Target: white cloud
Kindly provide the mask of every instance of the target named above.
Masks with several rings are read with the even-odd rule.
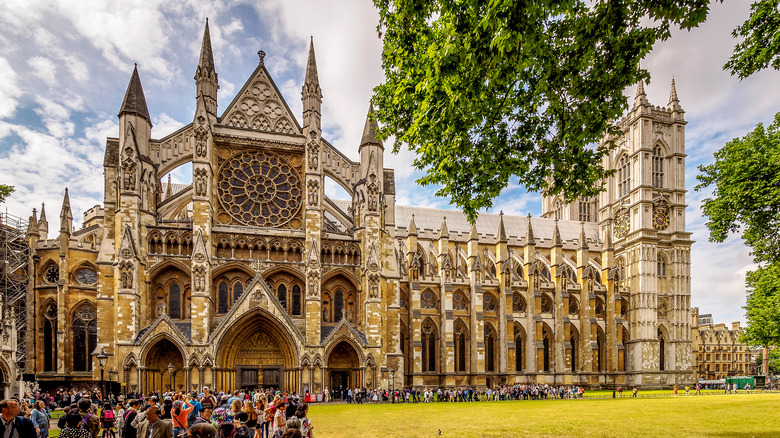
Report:
[[[57,81],[56,75],[57,71],[56,67],[53,61],[50,59],[39,56],[35,56],[28,60],[28,64],[32,69],[33,74],[41,79],[50,87],[55,86]]]
[[[0,57],[0,119],[12,115],[16,109],[18,103],[18,99],[22,94],[18,84],[18,76],[9,63],[5,58]]]

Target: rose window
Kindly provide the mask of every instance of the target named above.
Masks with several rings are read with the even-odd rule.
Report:
[[[244,224],[265,227],[278,227],[287,224],[300,209],[302,194],[299,175],[287,160],[275,154],[264,152],[245,152],[233,156],[221,165],[218,176],[219,198],[224,209],[236,220]]]

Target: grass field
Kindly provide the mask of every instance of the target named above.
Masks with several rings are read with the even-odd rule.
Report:
[[[312,405],[309,413],[314,425],[316,438],[339,437],[437,437],[440,429],[442,437],[520,437],[524,436],[647,437],[677,436],[684,437],[730,437],[735,436],[780,437],[780,424],[777,420],[777,410],[780,405],[780,394],[729,395],[628,398],[623,399],[562,400],[378,405]]]

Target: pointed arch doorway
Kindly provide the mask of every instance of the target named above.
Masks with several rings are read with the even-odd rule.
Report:
[[[344,399],[348,389],[362,386],[362,371],[360,368],[360,361],[358,353],[352,345],[345,341],[341,341],[331,350],[327,357],[328,377],[327,382],[331,389],[334,399]]]

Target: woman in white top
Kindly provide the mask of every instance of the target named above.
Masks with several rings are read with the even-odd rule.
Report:
[[[286,403],[283,399],[278,402],[276,406],[276,411],[274,415],[273,424],[272,438],[279,438],[283,435],[286,430],[286,418],[285,413]]]

